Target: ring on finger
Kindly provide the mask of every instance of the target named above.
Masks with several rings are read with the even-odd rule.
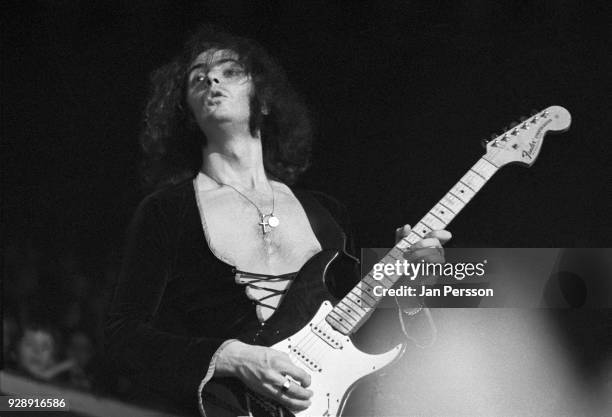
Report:
[[[281,389],[281,393],[286,393],[290,387],[291,385],[291,381],[287,376],[285,380],[285,381],[282,385],[280,391]]]

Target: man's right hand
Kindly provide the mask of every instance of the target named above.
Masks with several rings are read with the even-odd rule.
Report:
[[[299,411],[307,409],[312,404],[309,400],[314,393],[310,390],[306,389],[311,383],[310,375],[305,371],[294,364],[287,354],[267,347],[246,344],[239,341],[234,341],[225,346],[218,356],[215,366],[215,376],[230,376],[237,377],[250,389],[276,401],[291,411]],[[288,389],[282,389],[288,379],[290,383]]]

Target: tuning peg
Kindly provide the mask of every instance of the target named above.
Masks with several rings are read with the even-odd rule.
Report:
[[[527,120],[528,117],[525,117],[523,116],[519,118],[520,122],[525,122],[523,121]]]
[[[529,112],[533,115],[537,114],[539,111],[540,110],[535,109],[531,109],[531,112]]]
[[[489,142],[487,139],[482,139],[481,142],[481,146],[486,149]]]
[[[513,128],[519,124],[519,122],[512,122],[512,124],[511,122],[508,130],[512,128]]]
[[[499,136],[500,135],[495,134],[491,134],[493,135],[490,135],[489,141],[492,140],[493,140]]]

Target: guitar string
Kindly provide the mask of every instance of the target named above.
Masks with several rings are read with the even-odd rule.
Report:
[[[326,350],[324,346],[328,343],[317,335],[311,330],[307,335],[297,342],[296,347],[310,358],[314,359],[316,361],[320,361],[325,355]],[[329,326],[325,319],[323,319],[315,325],[323,331],[330,331],[326,327],[324,330],[323,326],[333,329],[333,326]],[[362,315],[354,309],[350,309],[353,310],[360,316]],[[322,343],[316,344],[317,340],[321,340]],[[496,148],[493,153],[500,152]],[[365,312],[366,310],[360,306],[361,309]],[[360,317],[356,320],[359,321]],[[464,206],[468,203],[465,203]],[[350,313],[348,313],[350,317]]]
[[[327,342],[311,330],[301,340],[296,343],[296,347],[308,357],[314,359],[314,361],[320,363],[327,352],[326,346]],[[314,325],[319,328],[323,332],[329,332],[334,326],[329,325],[324,318]],[[367,311],[360,305],[360,308],[365,312]],[[358,311],[357,314],[361,315]]]
[[[321,341],[324,343],[315,344],[312,354],[313,357],[319,364],[325,356],[327,352],[326,346],[327,342],[324,340]],[[326,321],[324,320],[318,325],[322,331],[329,333],[328,325]]]
[[[320,363],[326,355],[326,348],[327,342],[317,335],[312,332],[312,329],[303,339],[299,341],[296,345],[301,351],[308,355],[309,358],[314,359],[314,361]],[[322,320],[315,324],[315,326],[322,328],[323,331],[329,331],[328,329],[324,329],[321,327],[325,326],[331,328],[324,318]],[[317,344],[317,341],[324,342]],[[313,350],[318,346],[319,347],[317,350]]]
[[[326,356],[326,348],[327,342],[319,336],[315,334],[311,331],[306,336],[296,343],[296,347],[306,354],[316,362],[320,362]],[[327,331],[332,330],[336,331],[324,318],[314,325],[318,327],[323,331]],[[324,343],[315,343],[319,340]],[[366,310],[362,308],[365,312]],[[315,351],[314,349],[318,347]]]
[[[305,354],[307,350],[309,350],[308,346],[316,345],[317,340],[321,339],[318,335],[314,334],[312,330],[307,333],[307,335],[297,342],[296,346],[304,350]],[[315,325],[321,328],[321,330],[328,331],[327,327],[328,328],[333,329],[333,326],[329,325],[324,318]],[[319,345],[323,351],[326,343],[323,339],[320,341],[325,343],[319,343]],[[495,153],[499,153],[499,150],[495,149]],[[366,311],[363,307],[359,306],[362,310]],[[324,325],[327,329],[322,329]],[[464,206],[467,204],[466,202]]]
[[[307,335],[297,342],[296,347],[306,355],[319,363],[326,353],[325,345],[328,343],[311,330]],[[324,318],[315,325],[321,329],[321,331],[328,332],[334,327],[328,324]],[[491,156],[494,157],[501,151],[499,149],[494,149]],[[462,204],[464,208],[472,198],[470,196],[469,201]],[[480,158],[499,168],[487,160],[483,157]],[[367,311],[360,305],[360,308],[365,312]],[[473,198],[480,189],[474,193]],[[357,319],[357,323],[362,318],[361,317]],[[360,316],[363,314],[355,312]],[[488,182],[488,178],[485,182]],[[320,340],[320,343],[316,343]],[[476,172],[479,172],[475,169]],[[350,313],[348,313],[349,317]]]
[[[316,343],[316,339],[320,339],[318,335],[314,334],[311,327],[309,332],[301,340],[296,343],[296,348],[305,353],[305,354],[311,350],[310,346]],[[324,317],[322,320],[314,325],[320,327],[322,323],[326,322]],[[322,357],[319,357],[318,360],[314,360],[317,362],[321,361]],[[308,357],[312,357],[311,353]],[[298,361],[301,358],[297,357]]]

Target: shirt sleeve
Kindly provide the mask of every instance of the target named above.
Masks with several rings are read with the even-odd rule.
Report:
[[[122,373],[127,375],[136,383],[176,401],[196,401],[199,385],[207,374],[213,356],[225,340],[216,338],[183,336],[158,329],[154,326],[156,315],[164,297],[171,264],[169,255],[172,245],[172,227],[164,221],[163,213],[154,197],[144,200],[138,208],[129,229],[123,262],[114,297],[105,326],[106,354],[108,361]]]

